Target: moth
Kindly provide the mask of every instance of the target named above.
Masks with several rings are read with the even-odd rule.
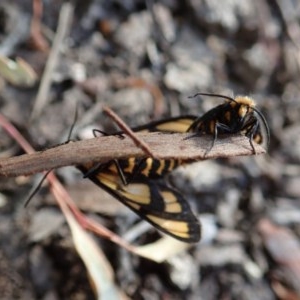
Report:
[[[88,163],[76,167],[88,178],[128,207],[143,219],[147,221],[159,230],[179,240],[189,243],[195,243],[199,241],[201,236],[201,226],[198,219],[192,211],[186,199],[175,189],[168,184],[164,179],[167,174],[183,163],[180,159],[160,160],[149,157],[138,159],[133,157],[128,159],[114,160],[101,164]],[[213,140],[208,152],[212,149],[218,137],[223,134],[235,134],[239,133],[249,138],[250,144],[255,154],[254,142],[267,147],[269,143],[269,130],[266,120],[260,111],[256,109],[254,100],[245,96],[239,96],[235,98],[216,94],[198,93],[194,97],[199,95],[225,98],[225,102],[215,107],[200,117],[191,115],[171,118],[151,123],[132,129],[136,132],[149,131],[185,133],[191,133],[190,138],[206,134],[212,135]]]
[[[254,100],[247,96],[238,96],[234,98],[227,96],[216,94],[202,93],[198,93],[191,97],[195,97],[199,95],[218,97],[227,100],[223,103],[213,108],[203,115],[194,120],[194,121],[186,131],[194,133],[190,138],[196,136],[200,136],[204,134],[208,134],[213,136],[213,141],[210,148],[206,151],[208,152],[212,149],[219,135],[226,134],[239,134],[244,135],[248,138],[254,154],[256,153],[253,142],[261,145],[266,149],[268,148],[270,139],[270,134],[268,125],[266,120],[262,113],[255,107],[256,105]]]

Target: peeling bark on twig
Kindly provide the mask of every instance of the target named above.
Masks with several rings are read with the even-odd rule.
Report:
[[[90,162],[105,162],[112,159],[118,159],[132,157],[146,157],[145,152],[136,146],[130,138],[120,139],[115,136],[105,136],[88,140],[78,141],[56,146],[46,150],[38,152],[0,160],[0,177],[14,177],[22,175],[28,175],[65,166],[78,165]],[[176,158],[188,161],[208,159],[222,157],[229,157],[253,154],[248,138],[244,136],[235,136],[219,137],[211,151],[205,155],[206,151],[210,148],[212,141],[212,136],[202,136],[185,140],[183,139],[191,134],[182,134],[144,133],[135,134],[144,141],[150,148],[155,158],[164,159]],[[260,145],[255,145],[255,150],[258,155],[266,152]]]

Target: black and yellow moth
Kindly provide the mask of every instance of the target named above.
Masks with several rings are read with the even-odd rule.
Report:
[[[188,203],[184,197],[164,180],[164,176],[183,163],[180,159],[164,160],[149,158],[138,159],[133,157],[128,159],[114,160],[101,164],[88,163],[83,165],[77,166],[83,173],[88,178],[120,201],[159,230],[179,240],[190,243],[194,243],[200,240],[201,233],[200,224],[197,217],[193,213]],[[188,132],[193,133],[189,138],[206,134],[213,136],[213,142],[208,151],[212,149],[218,137],[223,134],[242,134],[248,137],[251,146],[255,154],[254,142],[267,147],[269,143],[269,131],[267,123],[263,115],[255,107],[255,102],[250,97],[239,96],[234,99],[226,96],[203,93],[194,95],[202,95],[219,97],[227,99],[224,103],[215,107],[200,117],[191,115],[166,119],[150,123],[133,129],[135,132],[148,131],[170,132],[183,133]]]

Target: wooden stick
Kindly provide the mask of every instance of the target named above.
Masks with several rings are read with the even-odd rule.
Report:
[[[22,175],[28,175],[47,170],[72,165],[78,165],[90,162],[105,162],[112,159],[117,159],[133,157],[144,157],[146,156],[143,150],[135,146],[130,138],[119,139],[114,136],[104,136],[87,140],[79,141],[57,146],[47,150],[4,159],[0,159],[0,177],[14,177]],[[216,143],[211,151],[205,155],[206,151],[210,147],[212,140],[212,136],[203,136],[185,140],[183,139],[191,134],[185,134],[139,133],[135,134],[151,147],[151,151],[156,158],[165,159],[177,158],[186,161],[190,161],[208,159],[220,157],[227,157],[245,155],[254,155],[247,136],[235,136],[219,137]],[[255,150],[258,155],[266,152],[260,145],[255,145]]]

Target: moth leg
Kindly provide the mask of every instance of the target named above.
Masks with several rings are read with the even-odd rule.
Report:
[[[95,165],[86,172],[83,176],[83,178],[88,178],[95,175],[100,172],[101,172],[104,167],[107,165],[102,163],[98,163]],[[126,177],[118,161],[119,160],[114,159],[113,162],[115,165],[117,169],[118,175],[119,175],[121,179],[123,184],[126,185],[128,184]]]
[[[97,173],[102,171],[102,168],[107,164],[100,163],[98,163],[95,165],[90,169],[83,175],[83,178],[87,178],[96,174]],[[112,161],[115,163],[119,175],[123,183],[126,184],[126,181],[124,173],[121,168],[118,161],[116,159]],[[109,134],[101,130],[97,129],[93,129],[93,133],[94,137],[97,137],[97,133],[100,133],[105,136],[109,136],[112,134]],[[117,136],[122,139],[125,137],[121,134],[117,134],[114,136]]]
[[[143,169],[143,164],[146,160],[148,158],[145,158],[141,159],[138,163],[136,168],[133,173],[132,173],[126,177],[126,183],[123,184],[127,185],[130,184],[135,178],[138,174],[140,174]]]
[[[49,174],[52,170],[53,169],[51,169],[47,171],[38,184],[33,190],[25,201],[24,206],[25,207],[27,207],[29,203],[32,199],[37,193],[41,187],[43,183]]]
[[[259,126],[259,122],[258,121],[254,121],[252,125],[250,126],[249,135],[249,141],[253,151],[253,155],[254,153],[256,156],[256,151],[253,143],[253,139],[254,135],[257,130]]]
[[[106,132],[99,129],[94,129],[92,130],[94,137],[97,137],[97,134],[95,133],[99,133],[103,135],[104,136],[116,136],[121,139],[124,139],[125,138],[123,134],[122,133],[110,134]]]
[[[206,156],[213,148],[217,140],[218,136],[219,129],[220,130],[222,130],[226,132],[230,132],[230,128],[226,125],[225,124],[216,122],[214,128],[213,136],[213,140],[211,145],[205,152],[204,157],[206,157]]]
[[[87,178],[91,176],[96,175],[96,173],[101,172],[103,165],[102,163],[98,163],[95,165],[86,172],[83,176],[83,178]]]
[[[118,160],[114,159],[113,161],[117,169],[118,175],[119,175],[121,179],[123,184],[125,185],[129,184],[128,183],[127,179],[120,165]]]

